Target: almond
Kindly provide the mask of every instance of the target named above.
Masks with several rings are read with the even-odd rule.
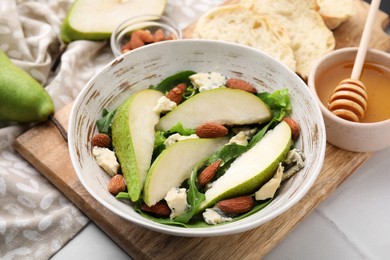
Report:
[[[131,36],[130,43],[129,41],[130,50],[133,50],[140,47],[144,46],[145,44],[139,36],[139,35],[133,33]]]
[[[200,125],[196,128],[196,135],[197,135],[201,138],[216,138],[226,136],[228,133],[228,129],[224,126],[223,125],[211,122],[207,122]]]
[[[166,217],[170,215],[171,211],[165,201],[160,201],[155,204],[156,205],[150,206],[145,205],[147,204],[142,204],[141,206],[141,210],[148,212],[156,216],[161,217]]]
[[[239,197],[223,200],[217,203],[217,207],[221,209],[224,212],[230,214],[239,214],[247,212],[252,209],[254,205],[254,201],[252,197],[248,196],[242,196],[240,197]]]
[[[120,192],[122,192],[126,190],[126,182],[123,176],[119,174],[115,174],[111,179],[108,184],[108,190],[111,194],[116,195]]]
[[[235,78],[229,78],[226,83],[226,87],[234,89],[238,89],[252,93],[256,93],[257,92],[256,88],[255,88],[248,82],[241,79]]]
[[[202,187],[211,181],[214,177],[222,161],[223,160],[217,160],[209,165],[199,174],[198,179],[198,183],[200,187]]]
[[[95,134],[92,138],[91,142],[92,146],[96,146],[104,148],[110,148],[112,143],[111,140],[111,139],[107,134],[99,133],[100,134]]]
[[[283,121],[284,121],[290,126],[292,134],[292,139],[295,140],[299,137],[300,133],[300,130],[299,125],[294,119],[290,118],[284,118]]]
[[[182,84],[179,84],[168,92],[166,95],[166,97],[177,104],[179,104],[182,102],[183,98],[183,94],[185,93],[186,89],[186,84],[184,83],[180,83]]]
[[[129,41],[124,45],[123,45],[121,49],[122,53],[125,53],[130,51],[131,50],[130,41]]]
[[[165,40],[165,36],[164,32],[161,28],[155,31],[153,37],[154,35],[154,42],[157,42]]]
[[[154,37],[150,31],[148,30],[137,30],[133,32],[131,36],[136,35],[145,43],[150,43],[154,42]]]

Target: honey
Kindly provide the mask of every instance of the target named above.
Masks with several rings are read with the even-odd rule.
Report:
[[[365,63],[361,75],[360,81],[363,82],[367,90],[368,99],[367,100],[367,109],[364,117],[360,122],[367,123],[378,122],[390,119],[390,68],[372,63]],[[327,107],[327,103],[335,88],[343,79],[350,78],[353,66],[353,62],[349,62],[347,63],[340,63],[326,70],[320,75],[317,78],[315,83],[318,96],[323,104]]]

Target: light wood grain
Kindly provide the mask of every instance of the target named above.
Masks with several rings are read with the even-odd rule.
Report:
[[[355,12],[354,16],[342,24],[334,31],[334,35],[336,40],[336,49],[347,47],[358,47],[363,31],[364,25],[368,12],[369,4],[361,0],[355,0]],[[370,42],[368,46],[375,49],[386,51],[390,51],[390,36],[384,31],[389,25],[389,16],[381,10],[377,16],[373,30]]]
[[[189,238],[177,237],[158,233],[138,226],[127,221],[107,210],[86,191],[78,179],[70,161],[67,145],[57,128],[50,121],[31,129],[17,138],[15,142],[15,148],[22,155],[62,192],[109,236],[131,256],[137,259],[222,259],[229,255],[232,259],[258,259],[265,255],[273,248],[303,219],[308,215],[324,200],[370,156],[371,154],[347,152],[328,144],[323,168],[315,184],[304,198],[295,206],[280,216],[270,222],[250,231],[234,235],[208,238]],[[66,126],[71,105],[69,105],[56,114],[56,119]]]

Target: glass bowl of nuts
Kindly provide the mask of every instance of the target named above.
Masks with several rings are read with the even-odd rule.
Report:
[[[116,58],[117,57],[130,51],[143,46],[157,42],[169,40],[182,39],[182,34],[181,30],[175,22],[171,19],[169,17],[156,15],[141,15],[126,20],[119,25],[114,31],[111,36],[110,42],[111,48]]]

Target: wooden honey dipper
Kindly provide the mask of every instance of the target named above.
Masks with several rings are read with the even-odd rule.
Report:
[[[381,1],[379,0],[372,0],[368,15],[366,20],[358,50],[351,75],[351,78],[342,80],[335,89],[328,102],[328,109],[334,114],[344,119],[355,122],[358,122],[364,118],[367,107],[367,91],[365,85],[359,80],[364,63],[372,30],[379,6]]]

